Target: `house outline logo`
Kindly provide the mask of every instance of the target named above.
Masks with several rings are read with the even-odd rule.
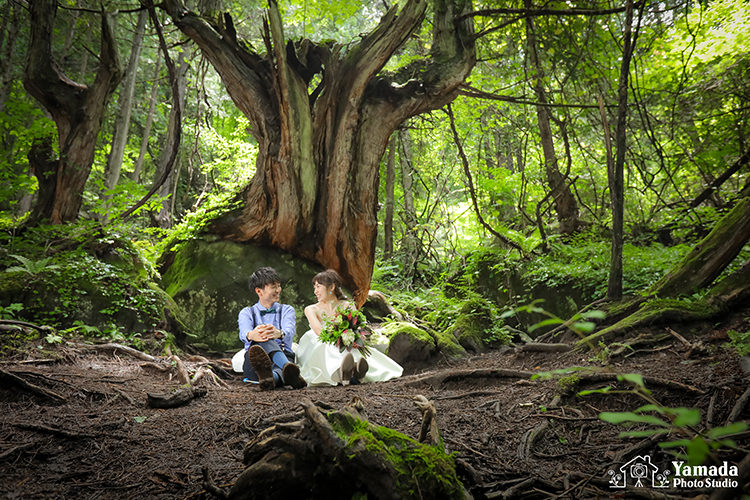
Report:
[[[642,456],[637,456],[624,464],[618,470],[609,470],[610,480],[610,488],[626,488],[628,485],[628,477],[632,482],[631,486],[636,487],[669,488],[669,470],[660,471],[659,467],[652,463],[650,454]]]

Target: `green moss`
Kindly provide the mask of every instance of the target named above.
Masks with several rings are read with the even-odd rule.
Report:
[[[557,385],[559,394],[564,395],[569,393],[575,389],[580,381],[580,376],[576,373],[563,377],[558,380],[558,384]]]
[[[412,324],[404,322],[390,322],[382,330],[382,332],[389,340],[400,334],[406,334],[424,343],[433,344],[435,343],[433,339],[428,332],[418,328]]]
[[[349,459],[356,459],[360,454],[367,453],[381,457],[397,474],[398,480],[399,498],[406,499],[432,498],[451,499],[464,498],[463,489],[455,471],[455,463],[452,456],[446,455],[442,447],[434,447],[422,444],[413,439],[387,427],[377,426],[344,412],[336,412],[326,415],[336,433],[346,442],[345,448]]]
[[[453,335],[445,332],[434,332],[434,335],[436,343],[440,352],[449,358],[457,358],[466,355],[466,350],[456,339]]]
[[[638,327],[651,326],[655,321],[666,322],[673,321],[677,322],[698,321],[707,319],[718,313],[717,309],[710,307],[703,301],[688,301],[672,299],[657,299],[646,303],[636,312],[624,318],[617,323],[611,326],[586,337],[576,344],[576,348],[583,348],[589,345],[595,345],[600,341],[610,341],[619,336]]]
[[[503,325],[499,312],[494,305],[481,297],[473,296],[462,305],[458,319],[445,333],[456,338],[459,344],[468,350],[480,352],[484,351],[487,344],[506,344],[510,343],[510,337],[506,331],[502,329]]]

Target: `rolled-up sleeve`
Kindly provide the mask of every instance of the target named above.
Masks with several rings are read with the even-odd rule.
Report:
[[[239,338],[245,345],[245,350],[249,349],[250,342],[247,338],[247,334],[255,328],[255,322],[253,316],[251,307],[244,307],[240,312],[238,318],[239,334]]]
[[[294,308],[290,305],[286,304],[282,306],[283,312],[281,316],[279,329],[284,333],[283,340],[283,348],[289,351],[292,351],[293,340],[296,332],[296,314]]]

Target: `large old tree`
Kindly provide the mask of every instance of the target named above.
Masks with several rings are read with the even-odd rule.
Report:
[[[124,75],[108,18],[105,13],[101,12],[101,42],[98,67],[94,83],[89,86],[72,81],[54,61],[52,53],[52,39],[57,8],[56,0],[32,0],[29,2],[31,26],[27,64],[24,76],[24,86],[49,112],[57,126],[59,154],[54,156],[51,137],[36,143],[29,154],[29,160],[34,173],[39,180],[39,192],[37,204],[32,213],[32,222],[47,218],[53,223],[69,222],[77,218],[82,202],[82,195],[94,161],[96,143],[109,100]]]
[[[427,10],[426,0],[408,0],[402,8],[391,7],[373,31],[352,44],[317,43],[307,39],[286,41],[277,4],[271,0],[263,28],[264,51],[257,51],[237,37],[230,15],[211,21],[186,10],[179,0],[168,0],[163,4],[178,28],[198,45],[221,77],[231,98],[250,121],[251,131],[259,146],[256,174],[250,184],[239,193],[241,207],[212,222],[208,230],[226,239],[273,246],[339,271],[360,305],[367,296],[374,262],[379,165],[392,132],[408,118],[444,106],[455,98],[459,86],[475,66],[474,29],[471,17],[461,18],[471,7],[470,0],[436,0],[433,5],[433,40],[429,57],[391,74],[382,70],[391,57],[422,26]],[[319,73],[321,82],[313,89],[312,80]]]

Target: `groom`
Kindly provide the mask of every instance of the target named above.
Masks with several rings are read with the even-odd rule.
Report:
[[[255,291],[259,299],[255,305],[243,308],[238,317],[239,337],[244,343],[246,352],[243,367],[244,381],[259,384],[261,390],[269,390],[287,385],[297,389],[306,387],[306,382],[300,375],[299,367],[293,361],[292,343],[296,329],[294,308],[289,305],[283,305],[278,302],[281,290],[281,278],[272,267],[261,267],[249,277],[249,288]]]

